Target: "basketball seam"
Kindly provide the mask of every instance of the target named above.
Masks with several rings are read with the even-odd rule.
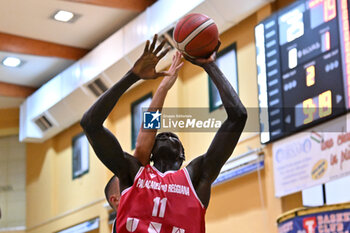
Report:
[[[181,50],[185,51],[185,47],[188,43],[194,39],[196,35],[197,35],[202,31],[204,30],[211,25],[215,23],[214,22],[212,19],[210,19],[200,25],[194,30],[180,43],[178,43],[178,47]]]

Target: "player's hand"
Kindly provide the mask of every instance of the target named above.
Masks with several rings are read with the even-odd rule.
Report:
[[[191,63],[202,67],[203,65],[208,64],[214,62],[216,58],[217,52],[221,44],[221,41],[219,40],[217,45],[213,53],[207,58],[192,58],[184,54],[182,55],[184,56],[186,60],[190,61]]]
[[[169,48],[166,49],[162,51],[163,48],[167,40],[163,40],[155,49],[155,46],[158,36],[159,35],[155,34],[151,46],[149,39],[146,43],[143,54],[141,56],[135,63],[132,69],[132,72],[142,79],[154,79],[159,77],[162,76],[168,75],[168,73],[166,72],[156,72],[156,66],[161,59],[166,55],[169,50]]]
[[[168,90],[172,87],[176,80],[178,76],[178,73],[180,69],[183,65],[184,64],[181,60],[182,56],[180,52],[177,51],[175,55],[173,57],[172,63],[170,67],[167,72],[168,76],[165,76],[160,85],[160,87],[162,87]]]

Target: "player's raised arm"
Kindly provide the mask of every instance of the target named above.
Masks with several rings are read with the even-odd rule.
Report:
[[[242,103],[238,95],[232,87],[221,71],[214,62],[203,64],[203,67],[209,75],[219,91],[222,102],[227,114],[227,118],[217,132],[208,150],[204,156],[204,169],[207,169],[206,175],[210,178],[211,182],[215,180],[219,173],[222,167],[231,155],[237,143],[246,123],[247,115],[246,109]]]
[[[165,76],[160,84],[157,89],[153,97],[150,105],[147,111],[157,112],[157,111],[161,112],[167,94],[177,79],[179,70],[182,66],[184,62],[181,62],[181,57],[182,59],[181,53],[178,52],[174,55],[172,63],[168,71],[168,76]],[[144,166],[150,162],[150,157],[153,146],[155,141],[155,137],[158,129],[143,129],[143,125],[142,125],[137,138],[135,151],[134,155]]]
[[[124,173],[123,168],[127,169],[129,164],[128,165],[129,156],[125,154],[121,146],[116,138],[108,129],[102,125],[123,93],[131,86],[140,79],[139,77],[130,70],[124,77],[102,95],[100,97],[88,110],[83,116],[80,123],[88,139],[96,154],[103,164],[116,175],[119,177]],[[137,171],[137,168],[133,169]]]
[[[237,143],[245,125],[247,117],[247,112],[239,97],[223,74],[214,62],[216,54],[216,52],[208,59],[198,59],[194,60],[187,57],[191,62],[202,67],[209,75],[219,91],[222,102],[227,114],[227,118],[223,123],[217,132],[209,148],[205,154],[193,160],[187,167],[196,190],[199,197],[205,206],[207,206],[209,202],[211,185],[218,175],[222,167],[231,155]]]
[[[165,40],[154,50],[157,39],[157,35],[154,36],[152,44],[147,40],[144,51],[140,58],[136,62],[131,70],[119,81],[102,95],[89,109],[84,115],[80,123],[84,130],[90,143],[99,159],[116,175],[119,177],[122,186],[132,185],[134,176],[141,165],[134,157],[124,152],[116,137],[106,128],[102,125],[118,101],[122,94],[126,92],[127,89],[140,79],[152,79],[167,75],[167,72],[156,72],[155,68],[160,59],[164,57],[168,50],[161,51],[165,43]]]

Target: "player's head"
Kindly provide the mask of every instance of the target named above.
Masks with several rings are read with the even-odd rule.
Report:
[[[169,132],[163,132],[161,133],[160,133],[156,136],[154,146],[152,150],[152,155],[151,160],[155,163],[159,162],[160,161],[168,163],[174,165],[174,169],[179,169],[185,159],[184,148],[181,142],[176,134]]]
[[[119,181],[118,177],[114,175],[108,182],[105,187],[105,191],[104,189],[106,199],[114,211],[117,211],[120,199],[120,194]]]

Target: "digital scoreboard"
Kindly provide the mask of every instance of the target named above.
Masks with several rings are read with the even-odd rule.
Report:
[[[350,0],[303,0],[298,1],[274,14],[260,23],[255,28],[255,37],[257,60],[260,118],[260,134],[262,143],[267,143],[328,120],[344,113],[350,108],[350,74],[349,13],[348,8]]]

